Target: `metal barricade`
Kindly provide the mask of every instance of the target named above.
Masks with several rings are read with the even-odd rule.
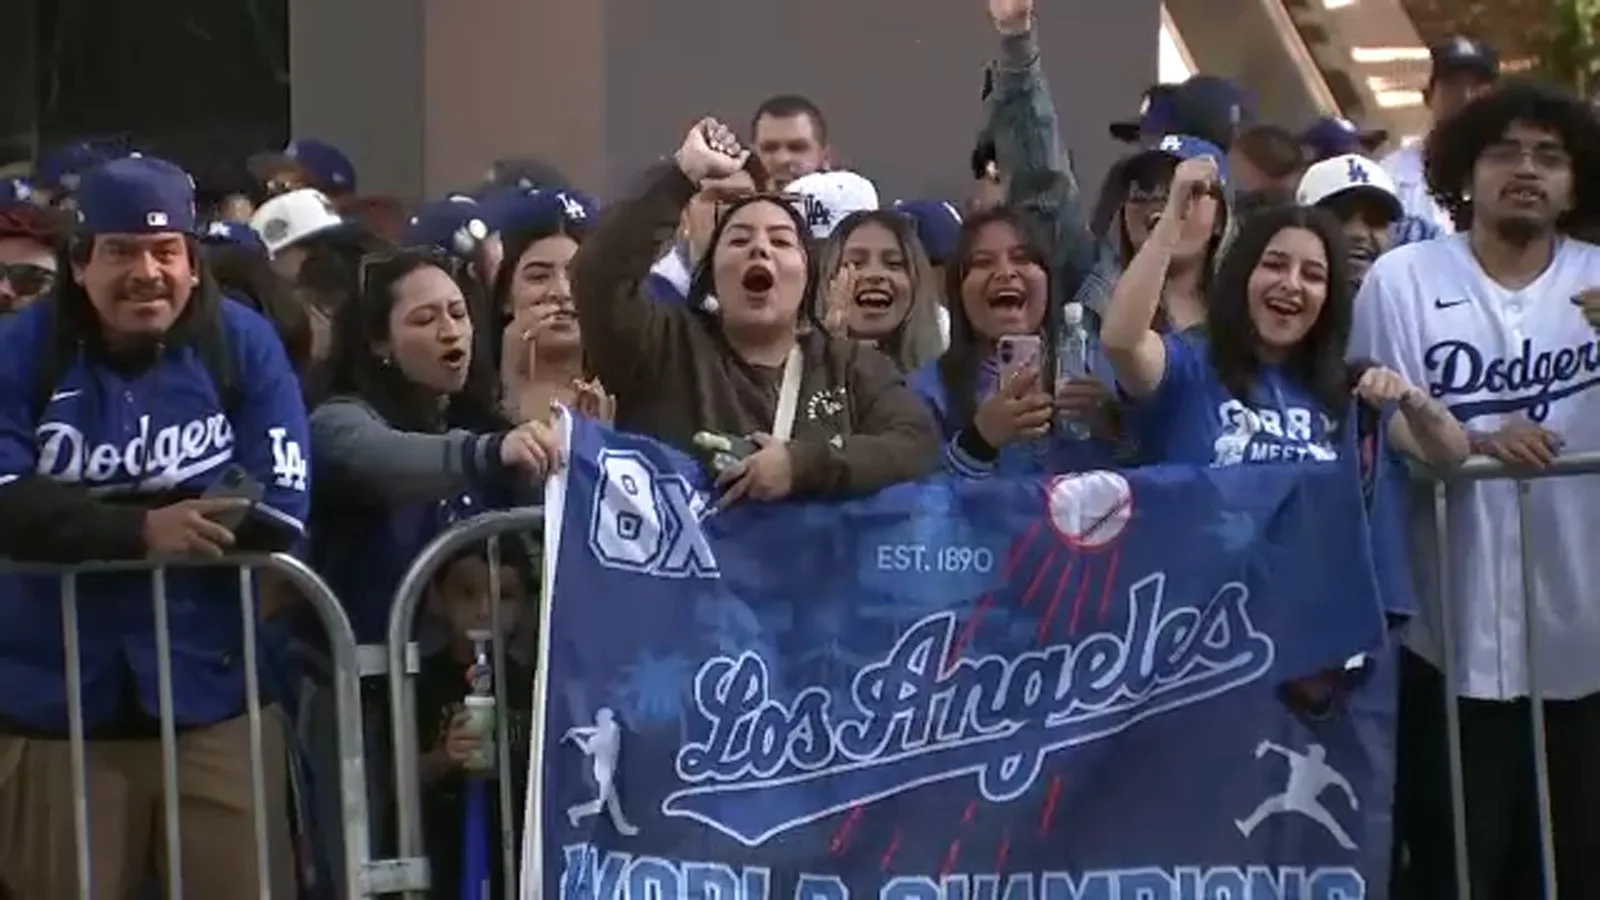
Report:
[[[1534,614],[1537,597],[1536,581],[1529,557],[1531,483],[1545,479],[1600,474],[1600,452],[1557,459],[1551,466],[1537,471],[1511,467],[1487,457],[1474,457],[1455,470],[1442,473],[1422,472],[1432,483],[1432,518],[1439,620],[1437,628],[1443,678],[1450,794],[1452,810],[1455,882],[1461,900],[1473,900],[1469,871],[1466,798],[1460,711],[1457,692],[1456,637],[1454,629],[1449,521],[1451,489],[1486,481],[1512,480],[1516,494],[1516,522],[1523,621],[1523,636],[1535,772],[1534,776],[1539,827],[1541,876],[1546,900],[1557,899],[1556,864],[1543,690],[1538,669],[1539,641]]]
[[[356,646],[352,628],[338,600],[320,577],[296,558],[283,554],[226,557],[214,560],[163,560],[87,563],[69,566],[0,561],[0,570],[8,574],[56,576],[60,579],[69,733],[78,894],[84,900],[96,896],[92,879],[87,748],[83,715],[83,681],[77,579],[86,575],[149,572],[155,629],[167,894],[171,900],[184,899],[179,786],[178,737],[174,709],[167,569],[238,567],[249,738],[249,762],[256,862],[262,898],[272,898],[269,854],[260,677],[258,669],[256,570],[271,571],[289,583],[309,602],[326,631],[337,710],[338,783],[342,809],[341,833],[346,848],[344,869],[335,875],[349,897],[364,896],[369,843],[356,662]]]
[[[457,525],[437,537],[417,555],[397,589],[388,624],[387,664],[394,778],[397,859],[374,864],[392,870],[384,887],[414,900],[425,898],[430,885],[422,818],[422,796],[414,677],[418,672],[421,653],[413,638],[418,609],[429,585],[445,564],[474,545],[487,544],[491,621],[492,682],[497,695],[505,689],[507,668],[505,642],[501,637],[500,537],[509,532],[534,532],[542,536],[545,524],[543,507],[484,513]],[[500,805],[500,860],[508,896],[515,896],[518,879],[514,817],[521,808],[512,798],[508,715],[495,716],[495,738],[497,799]]]

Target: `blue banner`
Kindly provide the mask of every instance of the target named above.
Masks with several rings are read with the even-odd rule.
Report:
[[[1394,680],[1354,462],[1212,469],[1170,467],[1027,480],[931,481],[844,503],[745,504],[717,512],[698,464],[660,444],[575,421],[567,472],[551,490],[547,553],[553,572],[542,623],[541,718],[533,738],[522,896],[547,900],[1192,900],[1348,900],[1385,895],[1393,769]],[[1346,699],[1291,710],[1289,683],[1323,673],[1354,689]]]

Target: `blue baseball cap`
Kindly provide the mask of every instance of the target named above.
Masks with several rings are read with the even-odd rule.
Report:
[[[356,168],[347,155],[331,143],[316,139],[293,139],[280,152],[260,154],[251,157],[247,164],[250,172],[264,184],[277,174],[287,170],[300,171],[311,186],[329,195],[353,194],[357,186]]]
[[[1173,134],[1163,136],[1150,148],[1140,155],[1164,155],[1179,161],[1202,157],[1209,157],[1216,163],[1219,177],[1225,187],[1228,182],[1227,154],[1220,147],[1213,143],[1195,136]]]
[[[1155,84],[1147,88],[1141,96],[1138,112],[1136,118],[1110,123],[1109,130],[1111,137],[1126,143],[1140,143],[1146,136],[1166,133],[1173,118],[1170,108],[1171,98],[1177,86],[1173,84]]]
[[[87,235],[114,234],[193,233],[196,228],[195,188],[193,180],[185,170],[167,160],[137,154],[101,164],[83,174],[75,193],[79,232]]]
[[[223,220],[215,220],[205,225],[200,231],[199,237],[201,242],[208,245],[237,247],[252,250],[266,255],[268,249],[258,233],[246,223]]]
[[[1335,116],[1325,116],[1318,119],[1300,135],[1300,142],[1310,150],[1314,162],[1348,154],[1364,155],[1384,143],[1388,137],[1387,131],[1381,129],[1363,130],[1347,119]]]
[[[468,257],[494,230],[490,226],[479,203],[470,196],[457,194],[425,203],[408,219],[400,240],[402,246],[439,248],[457,256]]]
[[[484,199],[482,205],[487,211],[487,219],[493,231],[499,232],[544,227],[567,227],[584,224],[592,220],[598,214],[598,204],[588,195],[572,189],[549,190],[512,188],[493,193]]]
[[[72,193],[78,188],[83,175],[92,168],[126,154],[98,142],[86,140],[80,140],[56,146],[43,151],[36,162],[33,181],[35,187],[59,193]]]
[[[1474,76],[1482,81],[1491,82],[1498,78],[1500,69],[1498,57],[1494,50],[1483,42],[1460,36],[1455,36],[1429,47],[1432,66],[1429,81],[1430,86],[1439,79],[1460,74]]]
[[[491,193],[504,189],[542,190],[565,189],[570,185],[568,179],[555,167],[541,160],[509,158],[494,161],[482,180]]]
[[[954,257],[963,219],[957,207],[948,201],[929,199],[918,199],[907,201],[896,201],[893,208],[912,220],[920,240],[931,262],[937,265],[942,265]]]
[[[1178,85],[1156,85],[1146,91],[1139,120],[1135,123],[1121,122],[1112,124],[1112,135],[1130,142],[1144,142],[1168,134],[1191,135],[1224,149],[1228,148],[1240,127],[1254,120],[1254,102],[1246,91],[1228,79],[1209,75],[1196,75]]]

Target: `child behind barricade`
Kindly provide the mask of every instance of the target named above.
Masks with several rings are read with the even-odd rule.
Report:
[[[490,565],[481,547],[455,557],[439,571],[428,591],[426,610],[448,633],[444,645],[423,657],[416,685],[423,823],[434,899],[460,897],[469,786],[473,779],[482,778],[487,812],[480,821],[487,871],[493,885],[492,896],[502,896],[503,865],[500,847],[499,758],[491,733],[480,738],[464,698],[472,694],[485,695],[492,686],[493,715],[502,718],[509,745],[513,829],[518,836],[514,846],[520,849],[521,807],[526,781],[533,675],[530,667],[513,659],[512,640],[537,611],[528,602],[534,577],[532,564],[516,540],[504,540],[499,579],[500,598],[499,639],[507,645],[505,683],[495,685],[492,678]]]

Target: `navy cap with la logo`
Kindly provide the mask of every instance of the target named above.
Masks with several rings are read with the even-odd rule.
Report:
[[[196,226],[195,193],[194,182],[185,170],[166,160],[149,156],[133,155],[104,163],[85,173],[76,192],[79,231],[89,235],[111,234],[194,233]]]

